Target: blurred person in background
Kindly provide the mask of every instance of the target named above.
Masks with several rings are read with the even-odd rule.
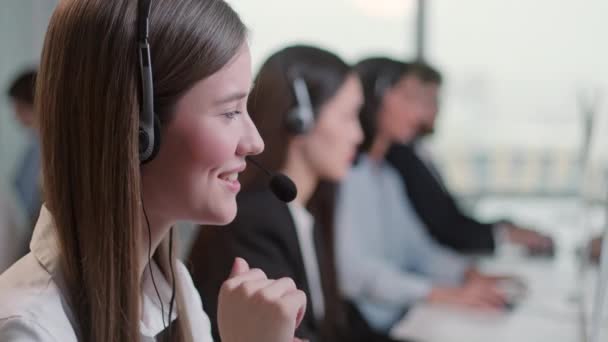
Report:
[[[371,58],[361,62],[355,67],[363,83],[365,101],[360,118],[365,137],[356,166],[340,185],[336,214],[336,253],[339,285],[343,294],[354,303],[372,328],[381,333],[388,333],[393,325],[400,320],[410,307],[421,301],[489,310],[505,309],[506,297],[498,288],[498,282],[507,277],[486,275],[479,272],[467,258],[439,244],[431,238],[424,223],[418,216],[407,195],[402,177],[394,167],[385,160],[386,154],[392,143],[409,141],[416,136],[421,116],[416,114],[411,72],[415,66],[385,58]]]
[[[8,194],[0,195],[0,273],[9,266],[28,252],[28,243],[31,237],[33,227],[41,206],[41,186],[40,147],[34,107],[34,94],[37,71],[33,70],[27,70],[20,73],[11,83],[7,90],[7,94],[13,109],[16,119],[26,131],[27,137],[26,148],[18,163],[17,169],[12,180],[12,184],[16,195],[16,201]],[[23,213],[24,219],[17,213]]]
[[[433,134],[439,109],[439,94],[442,78],[439,72],[426,63],[413,63],[409,69],[407,100],[411,105],[406,109],[412,111],[411,115],[420,116],[414,137],[392,145],[387,154],[387,160],[401,175],[408,196],[413,207],[433,238],[441,244],[466,253],[486,253],[494,251],[498,241],[507,241],[524,247],[534,254],[552,253],[553,245],[552,239],[535,231],[520,226],[508,220],[487,223],[478,221],[463,211],[443,180],[428,150],[421,141],[425,137]]]
[[[33,224],[37,218],[42,203],[41,196],[41,187],[40,183],[41,177],[40,146],[36,115],[34,111],[34,91],[37,72],[34,70],[28,70],[17,77],[13,82],[9,89],[8,94],[17,120],[27,132],[27,147],[19,162],[13,181],[20,205],[23,209],[28,221]]]
[[[26,253],[27,247],[31,233],[28,235],[23,228],[18,217],[17,218],[16,212],[18,209],[10,196],[0,193],[0,274]]]

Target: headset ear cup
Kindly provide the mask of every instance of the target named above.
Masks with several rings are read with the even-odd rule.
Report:
[[[292,133],[297,134],[302,134],[304,131],[304,123],[299,112],[299,108],[295,108],[288,112],[287,117],[286,124],[287,122],[287,127]]]
[[[153,160],[159,151],[161,142],[161,124],[159,119],[157,115],[154,115],[154,143],[153,147],[152,152],[148,160],[149,161]]]
[[[141,126],[139,129],[139,151],[140,163],[143,164],[147,163],[154,159],[159,151],[160,147],[161,136],[160,129],[160,122],[157,116],[154,114],[153,136],[151,138]],[[149,144],[153,138],[153,143],[149,156],[146,155],[146,153],[150,147]]]

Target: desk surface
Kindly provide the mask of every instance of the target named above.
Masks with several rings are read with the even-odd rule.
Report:
[[[410,339],[429,342],[487,342],[536,341],[568,342],[583,341],[583,335],[581,319],[581,308],[576,289],[572,287],[575,277],[568,279],[567,273],[556,267],[549,261],[538,261],[520,264],[514,263],[496,263],[492,269],[497,271],[507,271],[512,270],[527,281],[529,288],[528,297],[510,312],[481,312],[437,305],[421,304],[413,308],[405,318],[395,326],[392,333],[395,338]],[[487,262],[484,268],[488,269],[491,266]]]
[[[422,303],[412,308],[406,317],[394,327],[392,334],[394,338],[428,342],[529,342],[547,341],[556,342],[576,342],[585,340],[584,321],[588,314],[588,308],[585,304],[585,300],[591,292],[587,275],[581,273],[580,265],[575,254],[576,247],[589,236],[589,232],[579,228],[586,224],[583,219],[588,212],[575,201],[573,202],[525,203],[524,209],[517,206],[493,203],[481,208],[481,216],[490,217],[495,214],[518,218],[524,212],[524,220],[530,222],[534,217],[539,227],[552,235],[557,243],[558,249],[555,257],[550,259],[536,258],[525,258],[520,251],[511,246],[502,246],[495,257],[481,260],[480,267],[490,273],[506,273],[521,276],[526,282],[529,289],[528,296],[511,311],[503,313],[490,313]],[[508,211],[495,210],[508,207]]]

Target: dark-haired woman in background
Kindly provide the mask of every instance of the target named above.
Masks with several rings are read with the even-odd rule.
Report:
[[[266,61],[259,72],[249,102],[249,111],[268,147],[258,159],[273,171],[281,171],[293,179],[298,189],[297,199],[287,205],[277,200],[266,188],[268,177],[258,171],[247,170],[242,178],[244,192],[238,197],[239,211],[235,220],[227,229],[204,229],[193,247],[190,261],[193,265],[194,278],[212,322],[214,322],[217,292],[230,271],[230,263],[237,255],[246,258],[253,267],[259,267],[271,277],[289,277],[308,295],[308,310],[296,336],[314,341],[351,341],[346,335],[344,311],[336,289],[332,245],[334,191],[332,183],[341,180],[350,168],[358,146],[363,137],[358,120],[358,114],[363,100],[360,80],[347,64],[331,53],[314,47],[294,46],[278,51]]]

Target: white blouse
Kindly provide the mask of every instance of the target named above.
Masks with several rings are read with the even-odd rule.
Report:
[[[77,322],[67,300],[63,278],[59,268],[59,247],[51,216],[47,209],[43,206],[30,246],[31,252],[17,262],[0,276],[0,341],[14,342],[49,341],[65,342],[78,341],[76,331]],[[154,262],[151,266],[165,311],[163,315],[159,300],[152,283],[148,266],[142,278],[142,311],[140,323],[141,342],[156,341],[156,336],[164,330],[162,316],[167,317],[171,292],[171,287]],[[209,319],[203,310],[200,297],[186,268],[182,263],[178,263],[175,273],[180,281],[185,307],[195,341],[212,342]],[[177,318],[174,312],[172,320]]]
[[[325,305],[317,256],[314,240],[314,217],[305,208],[294,202],[287,204],[294,221],[299,244],[302,255],[305,271],[308,282],[312,306],[312,311],[315,319],[322,320],[325,315]]]

